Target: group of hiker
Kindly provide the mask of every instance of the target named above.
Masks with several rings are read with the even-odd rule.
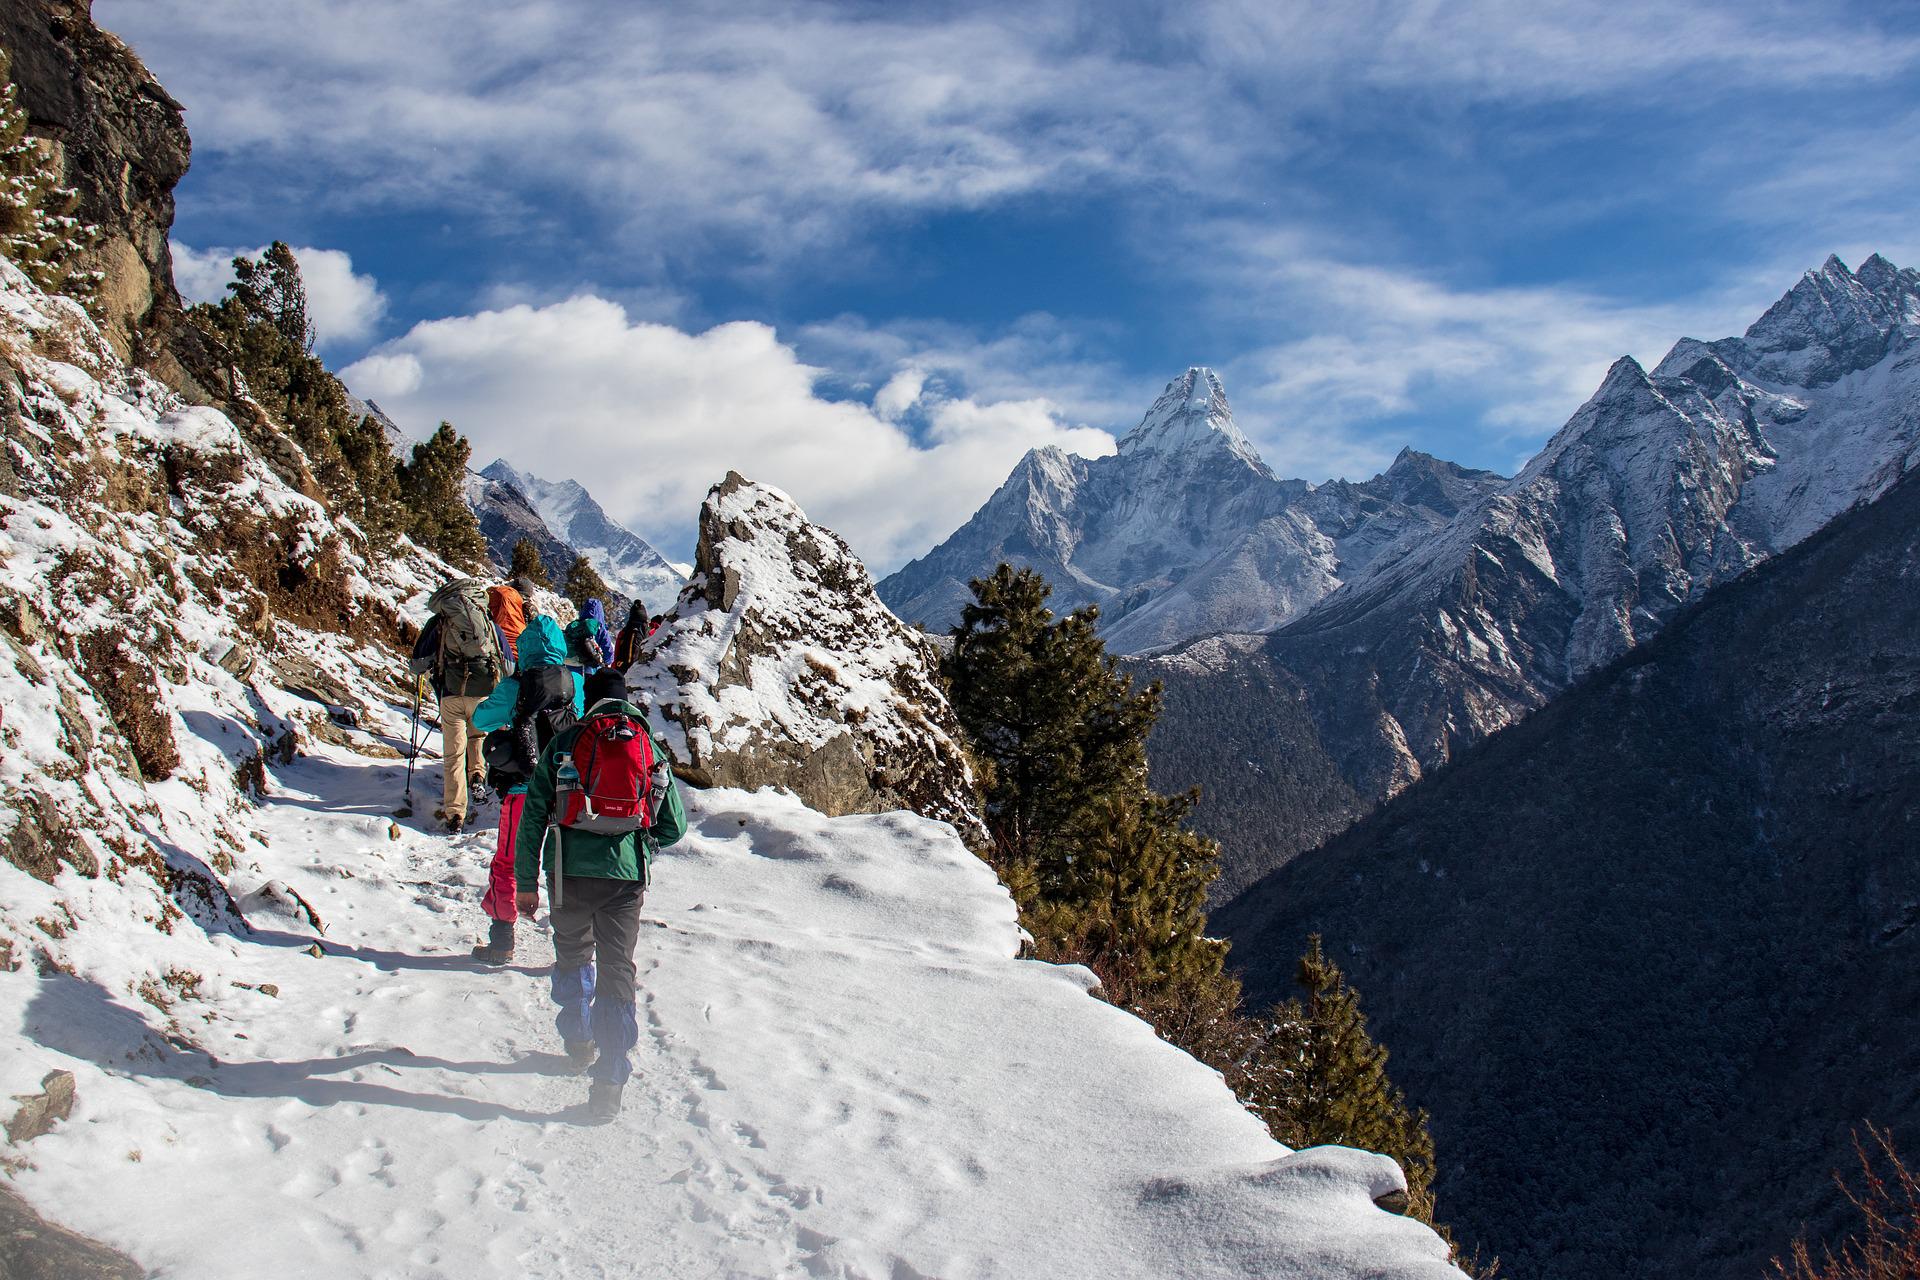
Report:
[[[550,975],[558,1027],[571,1068],[591,1075],[587,1117],[602,1122],[617,1116],[638,1033],[634,952],[653,851],[679,840],[686,828],[685,810],[665,755],[656,748],[642,709],[629,700],[625,677],[658,622],[637,599],[618,635],[609,634],[603,602],[587,598],[566,626],[535,608],[535,585],[524,577],[492,586],[465,577],[446,584],[427,601],[430,617],[412,651],[411,671],[431,681],[442,731],[442,804],[434,815],[448,833],[460,833],[487,787],[500,796],[499,826],[482,908],[489,921],[489,938],[472,951],[481,963],[506,964],[514,957],[516,921],[537,911],[541,886],[546,885],[557,960]]]

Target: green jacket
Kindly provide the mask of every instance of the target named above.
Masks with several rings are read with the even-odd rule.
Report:
[[[657,742],[653,744],[654,756],[665,779],[665,794],[659,801],[653,824],[646,832],[614,835],[547,827],[555,805],[557,756],[570,751],[581,729],[578,725],[556,735],[543,752],[527,788],[524,806],[516,834],[515,859],[516,884],[520,892],[536,892],[544,873],[550,872],[556,852],[562,853],[565,876],[620,880],[644,880],[653,850],[678,842],[688,826],[683,802]],[[646,715],[631,703],[602,703],[588,709],[589,718],[597,708],[620,709],[644,725]]]

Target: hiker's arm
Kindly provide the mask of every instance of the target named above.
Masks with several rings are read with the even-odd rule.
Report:
[[[506,727],[511,722],[519,691],[518,677],[510,677],[500,683],[474,713],[473,724],[480,732],[487,733]]]
[[[666,756],[659,752],[656,745],[655,753],[657,774],[664,779],[664,791],[655,807],[655,820],[648,833],[656,848],[670,846],[682,838],[687,828],[687,819],[684,803]]]
[[[542,855],[544,839],[554,800],[554,777],[555,771],[553,742],[544,751],[528,784],[515,842],[515,877],[518,894],[537,894],[542,871]]]
[[[435,616],[422,631],[412,650],[409,665],[409,671],[416,675],[425,673],[432,668],[438,644],[439,619]]]

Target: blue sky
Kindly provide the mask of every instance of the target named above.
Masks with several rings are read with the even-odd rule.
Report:
[[[1616,355],[1656,359],[1675,338],[1736,333],[1828,252],[1920,262],[1920,5],[1832,3],[1649,4],[1522,0],[915,5],[788,0],[714,6],[470,0],[96,0],[96,19],[128,40],[185,107],[196,148],[174,231],[184,289],[217,293],[224,258],[278,237],[304,250],[327,360],[416,432],[450,417],[477,447],[551,479],[570,474],[671,554],[687,554],[698,496],[729,467],[783,486],[883,571],[923,551],[967,517],[1029,446],[1103,451],[1189,363],[1220,369],[1243,427],[1278,471],[1314,479],[1372,474],[1403,445],[1510,472],[1578,406]]]

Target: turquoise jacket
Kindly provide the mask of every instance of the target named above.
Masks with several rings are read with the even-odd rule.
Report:
[[[517,672],[525,672],[539,666],[565,664],[567,644],[555,619],[541,615],[534,617],[518,638]],[[484,734],[510,725],[519,694],[519,682],[517,674],[502,681],[474,713],[473,725]],[[584,714],[584,678],[576,669],[569,672],[573,687],[573,710],[576,716]],[[509,790],[508,794],[523,794],[528,786],[524,783]]]
[[[607,834],[547,827],[556,799],[556,756],[570,751],[581,730],[576,726],[557,735],[546,747],[527,790],[515,847],[516,882],[519,892],[535,892],[545,872],[550,873],[557,848],[564,839],[563,874],[568,877],[645,881],[653,850],[676,843],[688,829],[685,807],[663,753],[653,744],[661,791],[653,825],[643,833]],[[606,700],[595,707],[621,710],[645,725],[644,713],[632,704]]]

